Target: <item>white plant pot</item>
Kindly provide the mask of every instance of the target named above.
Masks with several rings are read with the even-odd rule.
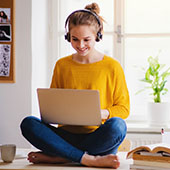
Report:
[[[153,126],[158,126],[162,127],[170,125],[170,103],[150,103],[152,102],[148,103],[148,109],[147,107],[148,116],[148,120],[150,125]]]

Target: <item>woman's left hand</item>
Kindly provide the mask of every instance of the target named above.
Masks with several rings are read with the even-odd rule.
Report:
[[[106,109],[101,109],[101,115],[102,119],[107,119],[109,116],[109,111]]]

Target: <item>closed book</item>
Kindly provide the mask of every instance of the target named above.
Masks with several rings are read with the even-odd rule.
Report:
[[[169,162],[170,164],[170,157],[168,156],[163,156],[162,154],[160,155],[153,155],[155,156],[151,155],[134,153],[132,157],[134,161],[135,160],[152,161],[165,162]]]
[[[168,168],[169,168],[169,170],[170,170],[170,164],[169,162],[165,162],[153,161],[137,160],[133,160],[133,163],[134,165],[147,166],[158,168],[165,168],[163,169]]]
[[[137,165],[131,164],[130,166],[130,170],[170,170],[170,168],[164,168],[151,166]]]

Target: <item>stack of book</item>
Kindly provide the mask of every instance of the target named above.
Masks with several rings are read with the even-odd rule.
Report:
[[[138,147],[128,152],[127,157],[127,159],[132,158],[133,160],[133,164],[130,165],[130,169],[133,170],[170,170],[170,142],[169,144],[165,143],[157,143],[159,144],[146,145]]]

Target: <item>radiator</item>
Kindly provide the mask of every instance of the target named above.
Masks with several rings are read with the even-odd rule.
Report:
[[[161,134],[149,134],[151,133],[146,134],[134,133],[129,133],[131,134],[127,134],[126,138],[130,140],[131,142],[131,149],[132,149],[139,146],[144,145],[159,143],[163,140],[162,139]]]

